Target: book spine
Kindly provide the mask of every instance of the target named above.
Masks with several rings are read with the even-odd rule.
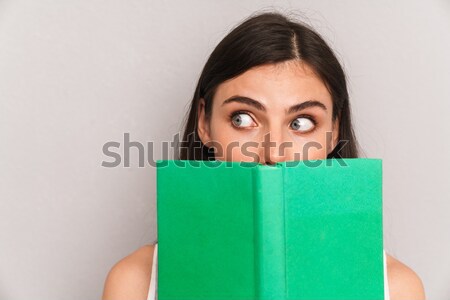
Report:
[[[285,253],[284,190],[283,168],[279,165],[274,166],[260,165],[253,169],[254,199],[255,256],[255,275],[256,289],[255,291],[256,299],[263,300],[286,299],[286,276]]]

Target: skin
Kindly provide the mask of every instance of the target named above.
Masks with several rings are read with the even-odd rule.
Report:
[[[267,164],[296,159],[323,159],[333,149],[338,137],[338,121],[332,122],[332,98],[322,81],[317,78],[309,67],[295,62],[289,62],[276,65],[268,65],[257,67],[248,71],[236,78],[223,83],[218,87],[213,104],[211,120],[205,120],[203,98],[199,106],[199,135],[205,145],[226,150],[228,145],[237,144],[242,145],[246,142],[251,141],[258,145],[247,149],[255,155],[246,155],[243,147],[229,147],[230,151],[216,151],[216,159],[228,161],[254,161],[256,155],[259,162]],[[259,102],[265,108],[265,112],[255,106],[239,102],[224,102],[235,95],[246,96]],[[290,107],[309,100],[315,100],[322,103],[323,107],[313,106],[296,112],[286,113]],[[331,133],[333,138],[327,150],[326,136],[327,132]],[[237,111],[244,112],[230,120],[230,114]],[[264,141],[273,143],[270,148]],[[312,124],[311,118],[316,121],[317,125]]]
[[[309,66],[292,61],[278,64],[259,66],[219,85],[213,100],[212,115],[209,121],[205,116],[203,99],[199,105],[198,131],[203,144],[216,149],[216,159],[226,161],[257,161],[267,164],[296,159],[324,159],[334,147],[338,139],[339,120],[332,122],[332,99],[326,87]],[[113,265],[106,279],[103,296],[103,300],[128,299],[146,299],[150,282],[154,245],[145,245]],[[425,299],[424,287],[420,278],[412,269],[387,253],[387,270],[390,298],[394,300],[414,300]],[[317,106],[312,106],[290,114],[286,113],[289,107],[310,100],[318,100],[326,109]],[[258,109],[259,105],[226,100],[236,95],[248,97],[259,102],[266,110]],[[246,153],[242,146],[247,142],[253,142]],[[241,143],[227,151],[227,147],[236,142]],[[316,125],[309,121],[311,117],[317,121]],[[233,112],[240,112],[232,117]],[[285,144],[284,151],[279,151]],[[274,143],[269,145],[263,141]],[[327,138],[327,132],[332,135]]]

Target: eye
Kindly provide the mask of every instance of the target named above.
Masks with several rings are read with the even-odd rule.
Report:
[[[232,122],[234,126],[241,128],[250,127],[257,126],[255,125],[251,125],[255,123],[252,118],[248,113],[242,112],[236,112],[232,114],[231,119]]]
[[[313,131],[311,130],[315,127],[316,123],[312,118],[308,117],[297,117],[291,124],[291,128],[297,131],[302,132],[306,132]]]

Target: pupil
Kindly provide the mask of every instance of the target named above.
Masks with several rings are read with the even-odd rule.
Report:
[[[239,125],[241,124],[241,120],[240,116],[236,116],[235,120],[238,126]]]

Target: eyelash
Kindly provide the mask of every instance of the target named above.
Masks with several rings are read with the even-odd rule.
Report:
[[[306,118],[310,120],[314,125],[313,129],[309,131],[302,133],[303,134],[308,134],[313,132],[317,129],[317,125],[318,123],[314,117],[310,115],[304,114],[300,114],[294,118],[294,120],[298,118]],[[230,114],[229,116],[229,120],[234,128],[238,129],[239,130],[246,130],[246,128],[240,128],[234,125],[233,124],[232,120],[234,116],[241,114],[248,114],[251,118],[251,114],[247,111],[238,110],[240,111],[235,111]]]

